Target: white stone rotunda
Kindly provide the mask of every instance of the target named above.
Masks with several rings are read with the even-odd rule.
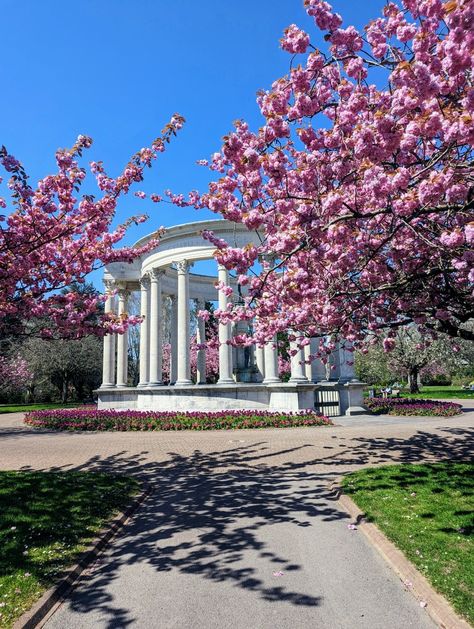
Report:
[[[97,392],[99,408],[150,410],[217,410],[238,409],[288,411],[313,408],[332,416],[363,413],[362,383],[357,381],[346,351],[341,350],[332,356],[333,366],[329,379],[324,365],[319,360],[305,365],[305,356],[316,352],[318,339],[311,339],[311,343],[292,357],[290,381],[281,383],[278,373],[278,351],[274,342],[268,342],[264,348],[234,348],[227,344],[234,332],[233,324],[219,324],[219,378],[216,384],[206,384],[206,349],[198,350],[196,384],[191,381],[190,358],[190,328],[191,300],[196,300],[198,309],[203,309],[205,302],[218,301],[219,310],[226,309],[229,298],[215,287],[217,281],[233,286],[233,281],[224,267],[216,265],[216,277],[192,273],[193,262],[213,259],[214,246],[202,237],[201,232],[207,229],[236,248],[252,242],[259,245],[258,235],[241,225],[224,220],[207,220],[167,228],[157,248],[131,263],[112,263],[105,269],[104,282],[108,295],[105,310],[119,315],[127,311],[127,301],[131,291],[140,291],[140,310],[143,321],[140,325],[139,361],[140,377],[137,387],[128,386],[128,335],[107,335],[104,339],[103,368],[103,383]],[[162,328],[163,306],[165,298],[171,300],[171,351],[170,384],[162,383]],[[205,322],[199,319],[196,331],[198,343],[205,343]],[[142,246],[154,236],[150,235],[137,242],[136,246]]]

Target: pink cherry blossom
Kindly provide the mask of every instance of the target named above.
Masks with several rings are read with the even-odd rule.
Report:
[[[290,328],[303,337],[351,338],[357,348],[368,338],[413,322],[456,336],[474,338],[465,324],[473,316],[474,260],[474,175],[472,146],[474,142],[474,94],[471,71],[474,54],[474,5],[467,1],[411,0],[390,3],[362,30],[346,24],[325,0],[305,0],[304,4],[317,29],[317,50],[310,44],[311,30],[289,25],[281,46],[291,54],[300,53],[299,64],[259,93],[257,102],[264,120],[260,128],[253,130],[241,119],[224,139],[221,150],[208,161],[216,175],[207,192],[193,198],[194,207],[203,207],[259,233],[261,244],[240,249],[207,233],[202,235],[216,246],[216,260],[240,276],[246,276],[244,304],[233,305],[218,315],[225,321],[255,319],[253,337],[261,343]],[[390,336],[384,340],[385,349],[390,351],[393,341]]]
[[[103,296],[70,292],[65,295],[60,291],[74,282],[83,283],[86,275],[110,262],[131,262],[158,245],[160,231],[143,247],[115,247],[123,238],[129,225],[142,223],[147,218],[142,215],[132,217],[114,229],[110,229],[120,197],[126,195],[134,184],[142,181],[144,170],[183,124],[183,118],[176,114],[149,148],[143,148],[131,158],[117,178],[108,177],[102,162],[91,162],[90,169],[101,192],[96,198],[79,192],[86,173],[78,164],[83,152],[91,146],[92,139],[80,135],[71,149],[61,149],[56,152],[57,173],[42,178],[35,189],[31,187],[21,163],[8,152],[5,147],[0,147],[0,164],[10,176],[8,183],[11,199],[5,227],[0,230],[0,334],[40,334],[46,338],[58,336],[75,338],[90,334],[102,335],[110,331],[124,333],[128,327],[141,320],[137,317],[119,317],[102,314]],[[144,198],[146,193],[137,190],[136,196]],[[34,325],[27,324],[34,318]]]

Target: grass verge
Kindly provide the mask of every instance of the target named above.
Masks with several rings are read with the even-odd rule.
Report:
[[[458,613],[474,625],[474,568],[473,553],[474,509],[474,463],[439,463],[414,465],[406,464],[362,470],[348,475],[343,482],[343,489],[365,513],[368,519],[376,524],[386,535],[428,579],[435,589],[447,598]]]
[[[460,387],[450,386],[423,386],[420,393],[416,394],[412,394],[407,391],[400,393],[401,397],[406,397],[418,399],[470,399],[474,401],[474,391],[466,390]]]
[[[43,404],[39,403],[37,404],[4,404],[0,405],[0,414],[8,413],[21,412],[27,412],[35,410],[55,409],[62,408],[69,408],[77,406],[77,404],[46,403]]]
[[[0,628],[5,629],[11,627],[16,619],[33,605],[47,589],[57,582],[63,571],[73,563],[107,521],[117,512],[123,509],[138,490],[138,484],[134,479],[98,473],[62,472],[0,472]]]
[[[281,428],[285,427],[334,425],[330,419],[312,410],[293,412],[247,411],[243,410],[209,412],[153,411],[117,410],[99,410],[91,408],[56,410],[31,412],[26,415],[24,421],[28,425],[56,430],[105,431],[213,430],[263,428]]]
[[[399,395],[403,398],[426,399],[437,399],[441,400],[458,399],[471,399],[474,403],[474,391],[463,389],[460,387],[446,385],[444,386],[422,386],[420,393],[412,394],[406,389],[402,390]],[[382,385],[376,385],[365,387],[364,392],[365,397],[369,397],[369,391],[375,389],[377,395],[381,395],[381,389],[386,388]]]

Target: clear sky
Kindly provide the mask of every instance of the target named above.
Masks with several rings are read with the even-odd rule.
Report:
[[[160,193],[166,188],[185,193],[194,188],[204,190],[210,175],[206,169],[195,164],[196,159],[207,158],[220,147],[221,137],[230,130],[235,119],[244,118],[255,129],[262,123],[254,97],[258,89],[269,87],[273,81],[288,71],[291,56],[279,49],[279,40],[286,25],[294,23],[310,32],[313,42],[321,41],[300,0],[81,0],[73,3],[62,0],[1,0],[0,38],[3,50],[2,97],[0,101],[0,140],[25,166],[33,182],[55,169],[54,154],[57,147],[70,146],[80,133],[92,136],[95,144],[86,154],[86,161],[102,159],[110,175],[117,175],[131,154],[151,141],[176,110],[187,118],[186,126],[168,149],[146,173],[146,180],[140,189]],[[163,204],[156,205],[130,196],[121,203],[117,218],[119,222],[134,213],[151,213],[150,221],[129,231],[126,242],[130,243],[161,225],[169,225],[214,217],[210,212],[173,208]],[[380,14],[384,0],[334,0],[333,5],[344,18],[345,25],[361,26]]]

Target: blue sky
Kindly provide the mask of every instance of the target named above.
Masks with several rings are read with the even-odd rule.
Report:
[[[54,170],[54,153],[58,147],[71,145],[79,133],[93,136],[94,146],[86,155],[85,165],[92,159],[102,159],[111,175],[116,175],[132,153],[151,141],[176,110],[187,118],[186,126],[149,172],[141,189],[160,193],[166,188],[185,193],[194,188],[204,190],[210,176],[207,170],[194,164],[197,159],[207,158],[220,147],[221,137],[230,130],[235,119],[243,118],[256,129],[261,123],[254,95],[287,71],[291,57],[279,48],[279,40],[286,25],[294,23],[310,32],[313,42],[321,43],[312,21],[304,12],[302,0],[113,0],[83,0],[74,4],[63,0],[2,0],[1,38],[3,51],[2,98],[0,102],[0,140],[25,166],[33,181]],[[117,217],[118,222],[135,213],[150,212],[150,220],[129,232],[126,242],[131,243],[160,225],[171,225],[215,216],[208,212],[173,208],[141,201],[131,195],[122,201]],[[379,14],[384,2],[380,0],[338,0],[332,4],[342,15],[346,24],[361,26]]]

